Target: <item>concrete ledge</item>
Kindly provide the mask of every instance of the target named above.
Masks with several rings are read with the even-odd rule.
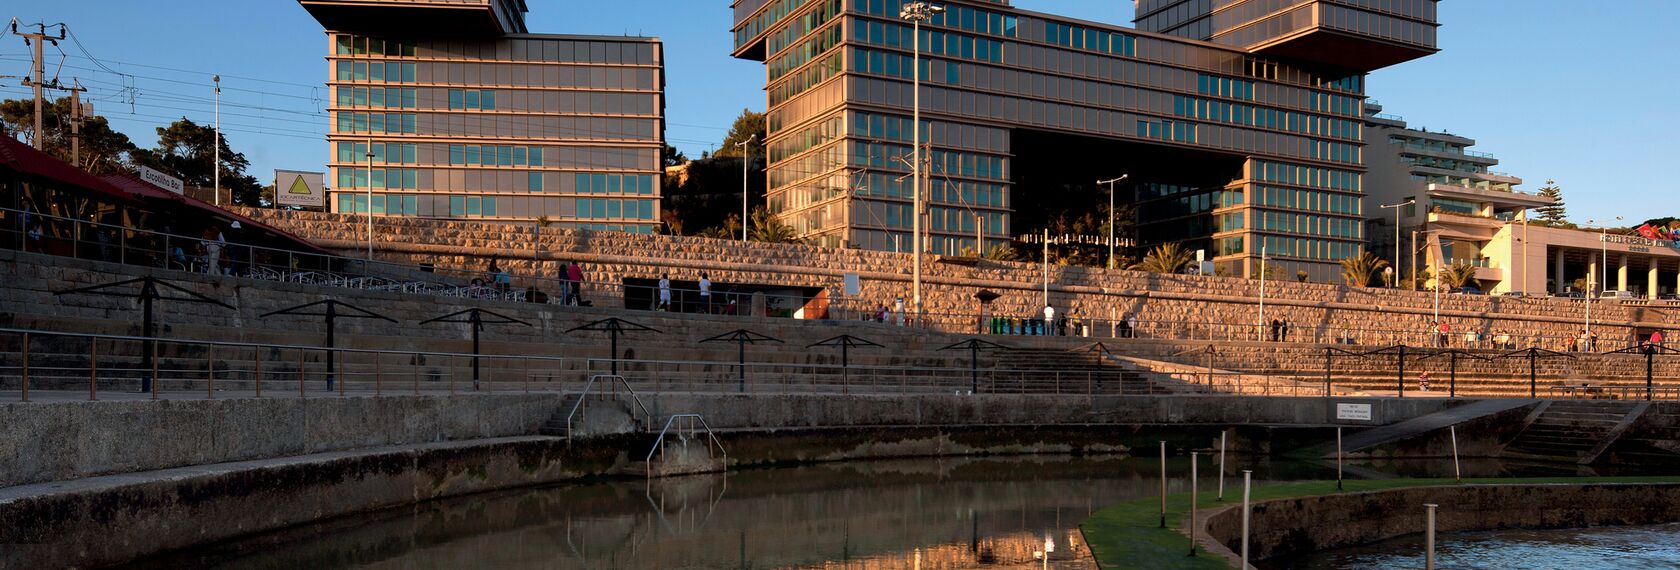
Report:
[[[1680,521],[1680,483],[1601,483],[1597,484],[1487,484],[1409,488],[1272,500],[1252,504],[1250,548],[1251,560],[1261,560],[1301,552],[1367,544],[1425,531],[1425,504],[1437,504],[1437,533],[1513,529],[1544,529],[1656,524]],[[1232,506],[1209,514],[1197,535],[1198,543],[1236,563],[1241,537],[1241,506]]]

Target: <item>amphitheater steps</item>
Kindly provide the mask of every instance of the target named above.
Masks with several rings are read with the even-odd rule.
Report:
[[[1506,446],[1504,454],[1511,456],[1574,462],[1585,464],[1591,463],[1615,440],[1631,421],[1646,410],[1649,405],[1645,403],[1600,402],[1590,401],[1554,401],[1540,410],[1538,416]]]

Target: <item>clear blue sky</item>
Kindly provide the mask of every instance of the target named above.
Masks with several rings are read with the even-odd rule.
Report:
[[[1564,190],[1573,220],[1622,216],[1634,221],[1662,215],[1680,215],[1680,191],[1666,166],[1680,161],[1680,121],[1672,95],[1680,90],[1680,50],[1672,42],[1680,20],[1680,2],[1672,0],[1621,0],[1596,4],[1569,0],[1448,0],[1440,3],[1440,54],[1374,73],[1367,93],[1416,127],[1447,130],[1479,140],[1478,150],[1494,153],[1503,161],[1497,169],[1522,177],[1529,192],[1554,178]],[[99,68],[73,42],[65,41],[62,78],[78,77],[91,87],[97,110],[144,147],[156,142],[152,129],[182,115],[209,122],[211,72],[223,75],[223,120],[231,146],[248,156],[259,180],[274,168],[320,170],[329,152],[323,143],[327,39],[306,12],[291,0],[60,0],[6,3],[19,22],[64,22],[105,67],[134,76],[129,80]],[[728,58],[730,14],[726,0],[530,0],[529,28],[536,32],[653,35],[667,42],[669,141],[693,156],[716,142],[741,108],[763,109],[762,65]],[[1015,0],[1019,8],[1129,25],[1132,3],[1124,0]],[[0,76],[25,74],[28,54],[19,37],[0,36]],[[13,78],[0,79],[0,97],[24,96]],[[58,58],[49,46],[49,70]]]

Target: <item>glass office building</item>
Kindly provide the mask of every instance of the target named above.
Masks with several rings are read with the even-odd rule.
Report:
[[[1139,245],[1174,242],[1206,251],[1223,273],[1253,275],[1263,248],[1276,269],[1329,281],[1338,271],[1335,263],[1363,248],[1363,76],[1373,69],[1434,53],[1434,0],[1140,0],[1134,29],[1015,9],[1005,0],[950,0],[921,28],[923,137],[930,151],[926,217],[929,252],[954,254],[986,241],[1033,233],[1050,223],[1045,208],[1103,210],[1108,190],[1093,181],[1129,175],[1115,190],[1117,202],[1134,204]],[[734,4],[734,56],[766,63],[770,206],[782,219],[820,243],[909,252],[913,217],[910,184],[913,28],[899,17],[904,0],[737,0]]]
[[[529,34],[524,25],[524,0],[299,0],[327,30],[329,78],[329,209],[342,213],[527,222],[546,217],[560,227],[652,233],[659,224],[664,118],[662,44],[655,38]]]

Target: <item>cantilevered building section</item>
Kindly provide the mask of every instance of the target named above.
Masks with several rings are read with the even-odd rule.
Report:
[[[1129,175],[1115,190],[1117,202],[1135,204],[1140,245],[1174,242],[1207,251],[1224,273],[1252,275],[1263,247],[1273,265],[1291,275],[1298,269],[1321,281],[1334,278],[1337,261],[1361,250],[1364,238],[1362,102],[1365,72],[1434,52],[1434,0],[1401,3],[1410,12],[1358,7],[1372,2],[1143,1],[1138,9],[1140,30],[1018,10],[1003,0],[951,0],[922,27],[923,133],[931,155],[927,218],[929,252],[953,253],[1039,230],[1062,212],[1105,212],[1109,191],[1093,181]],[[910,189],[912,28],[899,18],[902,0],[736,0],[733,55],[767,63],[770,207],[803,235],[829,245],[910,251],[912,218]],[[1380,15],[1423,26],[1360,31]],[[1347,26],[1340,20],[1348,9],[1358,12]]]
[[[530,221],[545,217],[563,227],[652,233],[658,225],[664,124],[662,44],[657,38],[527,34],[524,0],[299,0],[327,30],[330,98],[329,163],[330,207],[334,212],[461,219]]]

